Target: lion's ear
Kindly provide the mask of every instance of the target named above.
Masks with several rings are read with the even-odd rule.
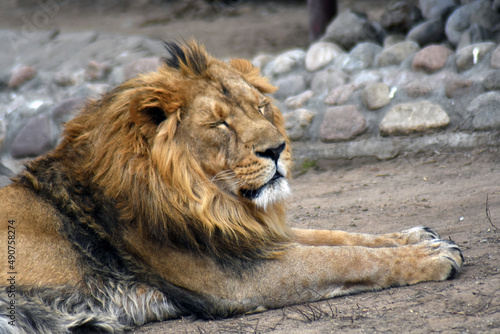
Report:
[[[131,104],[130,112],[130,116],[132,120],[136,125],[141,126],[148,124],[152,125],[157,126],[163,122],[167,117],[162,109],[158,107],[134,108],[133,109]]]
[[[249,83],[258,89],[261,93],[273,93],[277,88],[270,84],[268,80],[260,74],[259,68],[253,66],[251,62],[245,59],[231,59],[230,62],[231,66],[240,72],[244,79]]]
[[[134,124],[148,137],[152,137],[156,134],[159,125],[165,121],[172,114],[173,114],[180,109],[182,104],[180,100],[176,98],[170,93],[156,89],[152,91],[148,90],[136,93],[131,99],[129,103],[129,111],[130,117]]]

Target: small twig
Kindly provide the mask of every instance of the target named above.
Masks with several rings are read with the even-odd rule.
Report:
[[[485,209],[486,213],[486,216],[488,220],[493,227],[494,229],[499,230],[499,228],[493,224],[491,217],[489,202],[489,194],[487,194],[486,201],[486,205]]]

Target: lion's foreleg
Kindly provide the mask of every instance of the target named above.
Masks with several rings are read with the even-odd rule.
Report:
[[[352,246],[381,247],[388,247],[419,243],[420,242],[426,240],[438,239],[439,235],[432,229],[424,226],[420,226],[400,232],[384,234],[375,234],[353,233],[341,231],[320,230],[300,229],[293,229],[295,241],[301,244],[306,245],[318,246],[322,245],[329,246],[344,246],[348,245]]]
[[[396,286],[407,285],[425,281],[440,281],[454,276],[462,264],[462,255],[457,246],[449,242],[441,240],[423,241],[418,244],[398,247],[372,248],[356,246],[334,247],[292,246],[278,259],[268,260],[240,278],[230,278],[222,273],[218,280],[224,282],[224,291],[205,291],[216,298],[214,305],[225,306],[225,314],[257,311],[289,305],[319,300],[341,295]]]

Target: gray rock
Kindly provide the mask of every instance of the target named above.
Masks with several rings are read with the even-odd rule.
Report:
[[[383,48],[387,48],[399,43],[403,42],[406,40],[406,36],[401,34],[390,34],[392,35],[388,35],[384,40],[383,44]]]
[[[278,90],[274,93],[274,97],[279,100],[287,99],[287,97],[294,96],[300,93],[305,91],[307,88],[307,83],[303,75],[299,74],[293,74],[288,76],[274,80],[273,84],[278,87]]]
[[[374,41],[378,39],[378,31],[375,29],[367,29],[370,25],[370,24],[365,16],[349,11],[344,11],[337,16],[328,27],[324,36],[320,41],[332,42],[340,46],[346,50],[350,50],[354,46],[361,41],[374,40]]]
[[[325,100],[325,104],[334,105],[341,105],[345,104],[355,91],[359,87],[353,84],[346,84],[348,85],[343,85],[336,88],[331,91],[328,95]]]
[[[377,57],[377,64],[380,66],[398,65],[402,63],[405,59],[417,52],[421,49],[419,48],[418,44],[412,41],[407,41],[405,42],[401,42],[383,50]]]
[[[497,70],[495,71],[486,77],[486,78],[483,82],[484,87],[488,90],[500,90],[500,70]]]
[[[458,8],[451,14],[446,23],[445,30],[448,39],[453,45],[457,46],[459,43],[463,33],[468,30],[472,24],[477,24],[489,30],[493,30],[495,26],[500,20],[500,14],[492,10],[491,5],[491,1],[487,0],[478,0],[480,1],[475,1]]]
[[[429,101],[419,101],[421,102],[405,103],[394,106],[383,118],[379,126],[380,132],[391,135],[398,134],[408,134],[416,132],[423,132],[432,129],[448,126],[450,119],[448,115],[440,106]]]
[[[458,50],[470,45],[485,42],[491,42],[491,32],[487,29],[478,24],[475,23],[470,25],[470,27],[464,32],[463,32],[459,42],[456,48]]]
[[[480,1],[476,1],[469,4],[460,7],[453,11],[453,12],[449,17],[446,23],[445,28],[445,32],[448,39],[454,46],[458,45],[463,32],[469,28],[470,24],[471,17],[473,12],[478,10],[481,6]]]
[[[353,76],[352,78],[351,76],[351,83],[357,86],[362,86],[369,83],[374,82],[378,82],[382,80],[382,74],[377,70],[364,70],[366,71],[361,71]]]
[[[387,85],[391,87],[401,87],[420,80],[423,74],[414,71],[406,70],[395,70],[393,71],[387,72],[384,76],[382,81]]]
[[[485,130],[496,129],[500,128],[500,92],[488,92],[480,95],[471,102],[467,108],[467,111],[473,116],[472,125],[476,130]]]
[[[316,72],[312,80],[311,85],[311,90],[317,95],[325,94],[329,92],[335,88],[345,84],[348,78],[344,73],[339,71],[332,68],[329,68],[322,71]]]
[[[303,138],[307,132],[315,115],[315,113],[305,109],[297,109],[284,114],[285,127],[287,134],[291,140],[299,140]]]
[[[125,72],[124,67],[120,66],[114,66],[109,75],[109,79],[108,82],[113,86],[117,86],[121,84],[125,81]]]
[[[458,71],[464,71],[470,68],[478,63],[488,53],[495,48],[496,44],[491,42],[486,42],[484,43],[474,44],[461,49],[456,52],[456,60],[455,60]]]
[[[17,158],[32,157],[40,155],[46,152],[53,147],[54,142],[52,132],[52,126],[50,118],[50,114],[45,113],[34,117],[28,120],[26,124],[19,132],[12,143],[11,152],[12,157]]]
[[[444,32],[444,22],[439,18],[423,22],[415,26],[408,32],[407,39],[415,42],[422,46],[434,43],[439,43],[445,40],[446,36]]]
[[[312,98],[314,94],[311,90],[308,90],[296,96],[292,96],[286,99],[285,102],[286,107],[290,109],[296,109],[300,108]]]
[[[0,188],[4,187],[12,183],[11,179],[9,178],[15,176],[14,172],[13,172],[8,168],[4,166],[4,165],[0,163]]]
[[[64,100],[57,104],[52,110],[52,118],[56,125],[59,127],[73,118],[79,110],[85,103],[86,99],[82,98],[71,98]]]
[[[277,56],[274,60],[270,62],[265,66],[264,73],[267,76],[278,76],[286,74],[290,72],[295,69],[303,66],[306,54],[303,50],[297,49],[288,51]]]
[[[262,55],[257,55],[252,61],[253,66],[262,69],[270,62],[275,59],[275,57],[271,55],[267,54],[260,54]]]
[[[493,51],[491,56],[490,65],[493,68],[500,68],[500,45],[498,45]]]
[[[9,178],[9,177],[1,175],[0,178],[0,188],[4,187],[12,183],[12,182]]]
[[[12,171],[1,163],[0,164],[0,175],[9,177],[13,177],[15,175],[13,171]]]
[[[386,30],[392,33],[405,33],[413,26],[422,19],[421,11],[417,6],[408,1],[395,1],[388,4],[385,11],[380,19],[382,27]]]
[[[343,65],[343,70],[350,73],[368,68],[374,65],[375,57],[382,51],[382,47],[377,44],[370,42],[362,42],[357,45],[352,49]]]
[[[335,44],[327,42],[317,42],[312,45],[307,52],[305,59],[305,66],[307,70],[313,72],[319,69],[324,67],[330,63],[340,54],[344,52],[340,47]]]
[[[351,140],[366,130],[367,124],[366,119],[358,110],[356,106],[352,105],[347,105],[345,106],[332,107],[327,109],[320,127],[320,139],[325,142],[331,142]]]
[[[159,65],[159,58],[155,57],[151,57],[149,58],[144,58],[133,61],[128,64],[124,67],[124,80],[128,80],[135,77],[140,74],[156,71]]]
[[[422,15],[425,19],[429,19],[440,18],[452,9],[457,6],[455,0],[419,0],[419,8],[421,9]]]
[[[389,95],[390,91],[389,87],[383,83],[374,83],[366,86],[363,90],[361,95],[363,103],[368,109],[373,110],[379,109],[388,104],[391,100]]]
[[[443,46],[439,45],[432,45],[427,47],[426,47],[416,53],[412,63],[412,68],[415,70],[420,70],[424,71],[428,73],[432,73],[442,68],[446,65],[448,58],[453,52],[449,49]]]

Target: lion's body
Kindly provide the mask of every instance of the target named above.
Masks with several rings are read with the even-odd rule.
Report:
[[[286,178],[290,175],[291,155],[281,114],[264,95],[275,89],[245,60],[236,60],[226,63],[210,57],[197,45],[167,44],[171,57],[155,72],[130,80],[97,101],[90,101],[66,127],[61,144],[52,152],[29,163],[13,184],[0,190],[0,225],[2,240],[9,243],[11,252],[0,252],[0,263],[10,266],[0,276],[5,287],[0,294],[0,330],[9,333],[59,333],[95,331],[119,332],[146,323],[192,314],[202,317],[221,317],[256,311],[362,291],[448,278],[458,271],[462,263],[460,249],[451,243],[440,240],[432,229],[416,228],[399,233],[380,235],[353,234],[331,231],[293,230],[286,223],[284,200],[289,192]]]

